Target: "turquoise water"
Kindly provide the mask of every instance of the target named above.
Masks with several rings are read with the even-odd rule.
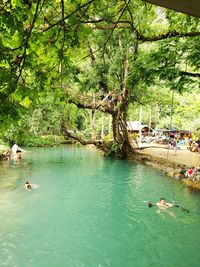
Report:
[[[109,266],[116,267],[163,267],[195,267],[200,266],[200,256],[199,252],[200,246],[200,194],[196,192],[189,192],[182,184],[167,177],[152,168],[131,162],[105,158],[95,150],[72,146],[62,146],[57,148],[44,148],[34,149],[30,152],[25,154],[21,163],[0,163],[0,267],[105,267]],[[161,196],[173,201],[171,187],[178,202],[184,207],[191,209],[189,214],[178,208],[174,208],[158,213],[156,207],[148,208],[147,201],[156,202]],[[36,187],[31,191],[26,190],[22,187],[26,179],[30,179]]]

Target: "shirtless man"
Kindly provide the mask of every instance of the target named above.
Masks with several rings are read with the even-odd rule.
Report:
[[[166,202],[165,198],[161,198],[159,202],[156,203],[156,205],[160,208],[161,208],[165,209],[170,207],[174,207],[175,206],[170,203]]]

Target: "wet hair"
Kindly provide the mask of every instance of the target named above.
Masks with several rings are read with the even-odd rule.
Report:
[[[164,200],[165,202],[166,200],[166,199],[162,197],[161,199],[160,197],[160,201]]]

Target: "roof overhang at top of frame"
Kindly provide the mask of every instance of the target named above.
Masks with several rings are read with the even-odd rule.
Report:
[[[144,1],[153,4],[170,9],[174,10],[175,11],[181,12],[186,14],[189,15],[200,18],[200,0],[142,0]]]

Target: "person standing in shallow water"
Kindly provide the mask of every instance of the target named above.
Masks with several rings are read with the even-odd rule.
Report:
[[[18,150],[20,150],[19,146],[16,144],[14,144],[11,149],[12,154],[16,154]]]

